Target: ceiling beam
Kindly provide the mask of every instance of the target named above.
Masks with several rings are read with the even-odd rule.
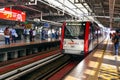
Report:
[[[110,28],[112,28],[113,17],[114,11],[115,0],[109,0],[109,10],[110,22]]]
[[[103,4],[103,2],[105,1],[101,0],[100,4],[103,10],[103,14],[105,17],[105,10]]]

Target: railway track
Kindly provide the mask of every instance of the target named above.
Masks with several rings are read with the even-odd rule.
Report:
[[[62,56],[64,55],[60,53],[58,54],[56,54],[43,59],[33,63],[25,66],[12,71],[2,75],[1,75],[0,79],[1,78],[5,80],[13,80],[17,79],[18,80],[17,78],[22,77],[20,76],[25,76],[25,78],[23,79],[20,78],[20,80],[25,80],[26,76],[26,74],[30,73],[30,72],[34,73],[32,72],[37,72],[35,70],[41,67],[42,66],[43,66],[53,61]],[[12,73],[12,74],[11,75],[11,73]],[[8,77],[8,75],[9,75],[9,76]]]
[[[28,59],[28,61],[25,61],[24,62],[25,58],[23,61],[17,61],[22,63],[19,63],[15,62],[15,64],[11,65],[16,67],[12,67],[15,69],[11,69],[10,70],[11,66],[6,67],[6,65],[2,66],[2,67],[0,67],[0,72],[3,72],[1,73],[0,74],[1,74],[0,79],[5,80],[45,80],[50,78],[54,78],[52,76],[56,75],[59,71],[63,70],[61,74],[63,74],[61,78],[67,74],[72,68],[76,66],[78,62],[77,63],[72,60],[74,58],[70,58],[72,57],[68,55],[64,55],[60,53],[55,53],[58,52],[59,52],[59,50],[53,51],[52,49],[52,52],[47,53],[47,51],[45,51],[46,53],[43,52],[43,54],[41,53],[42,54],[38,56],[36,53],[36,57],[34,54],[34,58],[32,55],[32,58],[28,58],[26,60]],[[29,63],[29,59],[31,61],[33,62],[31,63]],[[43,55],[47,57],[42,57]],[[36,61],[32,61],[32,60],[35,60],[36,59]],[[39,60],[37,60],[38,57]],[[55,54],[52,53],[54,52]],[[63,69],[66,68],[65,70]],[[52,80],[54,79],[49,79]],[[48,55],[49,53],[49,57]],[[66,70],[67,68],[67,72]],[[3,67],[3,69],[2,68]]]
[[[5,66],[0,67],[0,79],[4,79],[8,77],[9,76],[13,75],[22,71],[23,71],[23,69],[22,67],[24,67],[24,69],[27,69],[28,67],[32,67],[33,65],[32,66],[30,65],[38,61],[42,60],[43,62],[43,59],[47,58],[51,56],[58,55],[59,53],[58,54],[59,50],[54,50],[56,51],[53,51],[39,55],[38,57],[38,55],[30,58],[25,59],[21,61],[18,61],[14,63],[7,65],[3,65]],[[29,65],[31,66],[28,66]],[[21,69],[21,68],[22,68],[22,69]]]
[[[27,74],[20,77],[15,80],[50,80],[48,79],[52,80],[56,80],[54,79],[57,75],[57,80],[61,80],[59,79],[62,78],[72,69],[80,62],[80,60],[78,61],[71,59],[71,56],[67,55],[62,55],[62,56],[57,58],[52,61],[50,61],[52,60],[48,61],[48,63],[42,66],[35,70],[30,72],[31,73],[27,73]],[[62,75],[59,75],[60,74]]]

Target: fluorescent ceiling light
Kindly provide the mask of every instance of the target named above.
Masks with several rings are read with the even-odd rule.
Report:
[[[73,15],[77,17],[81,16],[80,17],[82,16],[87,17],[88,13],[87,9],[88,9],[92,12],[88,5],[86,4],[88,3],[84,3],[84,5],[88,8],[86,9],[82,4],[78,3],[80,4],[74,4],[74,0],[44,0],[46,1],[51,5],[53,5],[62,9],[63,10],[64,10]],[[89,17],[88,16],[88,18],[89,18]],[[90,19],[91,19],[91,18],[90,17]]]

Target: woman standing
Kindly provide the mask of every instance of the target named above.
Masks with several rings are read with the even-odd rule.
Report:
[[[4,31],[5,40],[5,44],[10,44],[10,34],[11,36],[10,32],[9,27],[6,27]]]

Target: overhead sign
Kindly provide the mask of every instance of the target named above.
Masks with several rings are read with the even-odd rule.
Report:
[[[32,28],[32,24],[25,24],[25,28],[27,29],[31,29]]]
[[[25,22],[26,18],[26,13],[21,11],[8,8],[4,8],[0,9],[0,19],[11,20],[18,21]]]
[[[36,5],[37,4],[37,0],[29,0],[28,5]]]
[[[30,3],[35,3],[36,0],[30,0]]]
[[[120,22],[120,18],[114,18],[114,21],[119,22]]]
[[[49,27],[50,27],[49,23],[44,23],[44,27],[48,28]]]

